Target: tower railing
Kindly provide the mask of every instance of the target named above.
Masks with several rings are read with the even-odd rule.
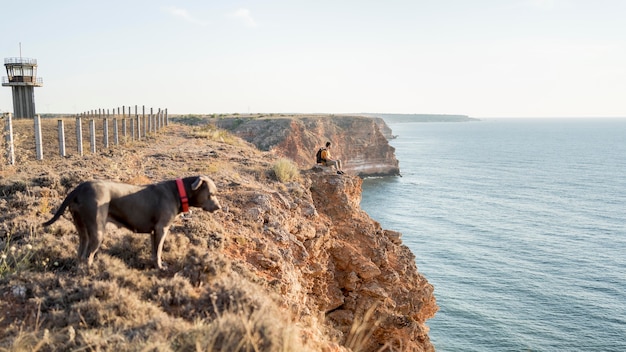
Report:
[[[4,76],[2,78],[2,83],[3,85],[13,83],[20,83],[24,82],[29,83],[34,83],[39,85],[43,85],[43,78],[39,77],[37,77],[35,81],[27,81],[21,80],[23,81],[15,80],[10,80],[8,77]],[[25,77],[29,78],[32,76],[22,76]]]
[[[5,64],[22,64],[37,65],[37,60],[32,58],[15,57],[11,57],[9,58],[5,58],[4,61]]]

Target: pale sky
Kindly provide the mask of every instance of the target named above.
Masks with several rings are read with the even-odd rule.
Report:
[[[474,117],[626,117],[626,0],[402,0],[358,1],[326,0],[296,1],[279,0],[217,1],[111,0],[3,1],[0,7],[0,54],[2,58],[17,57],[21,56],[38,59],[38,76],[43,78],[44,86],[34,89],[37,113],[77,113],[93,109],[135,105],[167,109],[171,113],[403,113],[462,114]],[[13,111],[10,87],[0,87],[0,111]]]

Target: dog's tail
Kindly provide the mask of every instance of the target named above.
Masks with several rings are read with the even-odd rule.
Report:
[[[47,221],[42,224],[45,228],[46,227],[52,224],[58,220],[64,212],[66,208],[67,208],[69,204],[75,197],[76,196],[78,187],[71,192],[70,192],[64,200],[59,208],[51,219]]]

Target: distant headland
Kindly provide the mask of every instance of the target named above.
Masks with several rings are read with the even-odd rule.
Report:
[[[466,115],[431,114],[402,114],[380,113],[363,113],[359,115],[371,117],[377,117],[382,118],[388,123],[395,123],[418,122],[462,122],[481,121],[476,118],[472,118]]]

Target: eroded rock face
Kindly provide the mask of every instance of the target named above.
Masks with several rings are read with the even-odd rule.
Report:
[[[279,290],[284,306],[290,307],[301,324],[308,326],[329,341],[335,341],[348,350],[371,351],[387,350],[402,351],[433,351],[425,321],[432,318],[438,309],[432,286],[418,271],[413,253],[402,242],[400,233],[383,229],[360,208],[362,179],[358,177],[324,172],[304,171],[303,175],[304,189],[298,184],[292,184],[286,192],[295,197],[255,192],[238,196],[242,204],[231,204],[259,221],[259,232],[245,235],[247,247],[235,242],[224,250],[235,258],[243,258],[262,281]]]
[[[247,119],[237,120],[236,124],[228,120],[221,122],[220,127],[229,129],[242,138],[253,144],[262,150],[270,150],[281,156],[288,157],[305,169],[315,164],[315,152],[329,140],[332,144],[332,157],[342,160],[344,171],[361,176],[400,175],[399,164],[395,156],[395,149],[389,145],[387,138],[391,137],[391,131],[382,119],[358,116],[291,116],[285,117]]]
[[[434,316],[438,308],[433,293],[433,286],[418,272],[413,253],[402,243],[398,232],[383,230],[380,225],[360,209],[361,179],[323,174],[312,174],[311,194],[320,217],[330,219],[331,245],[327,248],[328,252],[327,297],[320,304],[327,304],[323,308],[328,319],[336,329],[347,335],[355,322],[355,318],[370,315],[375,319],[377,326],[372,328],[372,340],[365,350],[376,350],[386,344],[400,350],[413,351],[428,351],[432,350],[425,321]]]

